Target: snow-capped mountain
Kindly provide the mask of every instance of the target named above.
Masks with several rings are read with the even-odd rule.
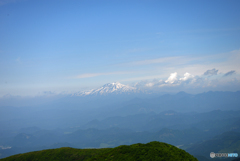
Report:
[[[101,95],[113,93],[117,94],[129,92],[133,92],[137,89],[136,88],[126,85],[124,85],[118,82],[113,82],[115,83],[110,83],[106,84],[101,87],[97,89],[93,89],[91,90],[78,93],[77,95],[83,95],[81,96],[88,95]]]

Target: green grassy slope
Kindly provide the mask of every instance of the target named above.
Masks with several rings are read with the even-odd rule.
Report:
[[[198,161],[193,156],[183,150],[179,149],[176,147],[168,144],[155,141],[145,144],[134,144],[129,146],[123,145],[115,148],[93,149],[85,149],[63,148],[45,150],[14,155],[6,158],[0,159],[0,161],[43,161],[47,160],[56,161],[66,161],[64,160],[73,161],[99,161],[103,160],[114,161],[127,160],[131,161],[138,160],[153,160],[151,161],[159,160],[159,161],[163,160],[176,161],[180,160],[189,161]]]
[[[156,141],[145,144],[134,144],[129,146],[123,145],[112,149],[112,150],[94,157],[89,160],[93,161],[97,160],[100,161],[107,160],[112,161],[123,160],[127,161],[140,160],[149,160],[156,161],[154,160],[163,161],[167,161],[165,160],[172,161],[183,160],[188,161],[192,161],[196,160],[197,161],[197,159],[183,150],[179,149],[176,147],[169,144],[157,142],[158,141]]]

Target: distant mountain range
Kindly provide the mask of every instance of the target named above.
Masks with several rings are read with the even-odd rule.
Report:
[[[206,113],[179,113],[172,111],[166,111],[158,114],[147,114],[135,115],[127,117],[119,117],[109,118],[105,120],[96,121],[96,127],[92,126],[95,123],[88,124],[84,130],[80,127],[76,128],[69,127],[64,129],[61,128],[49,130],[43,129],[36,127],[30,127],[12,131],[1,131],[0,136],[0,158],[6,157],[11,155],[33,151],[63,147],[86,148],[104,148],[115,147],[121,145],[127,145],[139,143],[145,143],[153,141],[159,141],[174,145],[184,150],[197,157],[199,161],[207,161],[210,159],[209,154],[211,152],[231,152],[239,154],[240,150],[240,114],[239,116],[240,111],[213,111]],[[149,128],[156,128],[154,131],[144,128],[148,126],[152,126]],[[143,123],[142,127],[138,126]],[[136,126],[137,128],[132,128]]]
[[[147,94],[139,92],[135,89],[116,83],[111,83],[92,91],[92,95],[78,96],[64,95],[58,98],[53,99],[37,106],[24,106],[18,107],[4,106],[0,106],[0,158],[6,157],[14,154],[40,150],[50,148],[57,148],[65,146],[79,148],[100,148],[113,147],[138,143],[146,143],[152,141],[159,141],[168,143],[176,146],[182,149],[188,149],[190,153],[198,156],[199,161],[205,161],[210,159],[209,152],[239,152],[239,136],[232,143],[231,138],[239,135],[240,129],[240,91],[234,92],[211,91],[194,95],[183,92],[175,94]],[[235,133],[227,133],[227,137],[214,137],[230,131]],[[29,101],[39,101],[45,100],[40,98],[35,98]],[[8,101],[18,103],[16,100],[9,97]],[[222,142],[219,149],[217,143]],[[212,142],[215,146],[209,146]],[[230,139],[225,139],[229,136]],[[227,140],[227,142],[222,141]]]

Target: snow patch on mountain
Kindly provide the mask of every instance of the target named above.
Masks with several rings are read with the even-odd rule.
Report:
[[[103,95],[113,93],[117,94],[129,92],[133,92],[137,89],[135,87],[127,86],[129,85],[124,85],[118,82],[113,82],[115,83],[110,83],[106,84],[101,87],[97,89],[94,89],[87,91],[80,92],[74,95],[79,95],[83,96],[90,95]]]

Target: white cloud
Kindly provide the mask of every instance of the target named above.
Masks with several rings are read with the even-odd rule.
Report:
[[[187,72],[183,75],[185,76],[181,78],[178,80],[185,81],[190,79],[195,77],[194,76]]]
[[[148,83],[144,86],[150,87],[154,86],[154,83]]]
[[[170,63],[175,60],[179,59],[181,57],[165,57],[163,58],[151,59],[147,60],[132,62],[128,64],[133,65],[146,65],[150,64],[165,63]]]
[[[133,71],[131,75],[118,81],[128,82],[133,81],[137,81],[153,79],[155,78],[160,79],[164,79],[173,71],[177,72],[179,75],[183,75],[187,72],[194,76],[206,74],[205,76],[217,76],[222,73],[226,73],[233,70],[237,73],[240,73],[240,50],[236,50],[230,52],[217,54],[213,55],[195,56],[190,55],[188,56],[166,57],[130,62],[128,63],[116,64],[122,68],[135,69],[137,68],[134,66],[141,66],[142,71]],[[184,81],[184,79],[190,79],[188,78],[183,78],[178,81]],[[240,75],[235,74],[236,77],[240,77]],[[218,75],[213,75],[216,74]]]
[[[240,62],[239,64],[240,56],[240,50],[236,50],[231,52],[213,55],[201,56],[191,56],[169,57],[153,59],[132,62],[125,64],[121,67],[131,69],[128,65],[144,66],[148,65],[147,69],[143,70],[123,72],[92,73],[81,74],[76,78],[84,78],[95,77],[103,75],[124,74],[132,74],[127,77],[123,77],[121,81],[130,83],[134,83],[139,82],[135,85],[140,88],[150,89],[159,89],[156,87],[161,87],[161,89],[170,87],[179,88],[197,88],[216,87],[216,89],[223,85],[228,83],[232,79],[236,79],[236,82],[240,82],[240,75],[237,73],[240,73]],[[154,78],[158,80],[162,79],[163,81],[152,81]],[[151,67],[150,64],[155,64]]]
[[[163,76],[159,75],[153,75],[151,76],[147,76],[137,77],[124,79],[120,80],[121,82],[132,81],[139,81],[153,79],[160,78]]]
[[[122,71],[118,72],[113,72],[99,73],[87,73],[76,76],[76,78],[80,78],[79,79],[83,78],[87,78],[101,76],[106,75],[121,74],[129,74],[132,72],[126,71]]]
[[[79,79],[84,78],[94,77],[102,75],[108,75],[111,73],[86,73],[84,74],[78,75],[77,78],[81,78]]]
[[[178,79],[178,72],[173,72],[175,73],[171,73],[169,77],[165,81],[157,79],[151,80],[153,81],[147,80],[141,80],[143,81],[137,83],[137,87],[141,89],[158,91],[159,90],[163,91],[166,90],[166,91],[171,90],[182,91],[180,90],[187,91],[195,92],[198,91],[202,91],[200,92],[211,90],[219,90],[217,89],[226,90],[239,90],[240,84],[240,78],[236,77],[235,78],[236,74],[232,77],[223,77],[219,75],[220,76],[212,77],[205,77],[207,76],[203,74],[197,75],[195,76],[187,72],[182,76]],[[234,71],[230,71],[225,74],[226,75],[232,75],[236,72]],[[219,70],[213,69],[215,70],[211,70],[210,74],[214,74]],[[230,83],[233,82],[235,83]],[[233,87],[235,86],[236,88]]]
[[[177,72],[173,73],[171,73],[169,77],[165,82],[166,83],[168,83],[173,84],[176,80],[177,82]]]

